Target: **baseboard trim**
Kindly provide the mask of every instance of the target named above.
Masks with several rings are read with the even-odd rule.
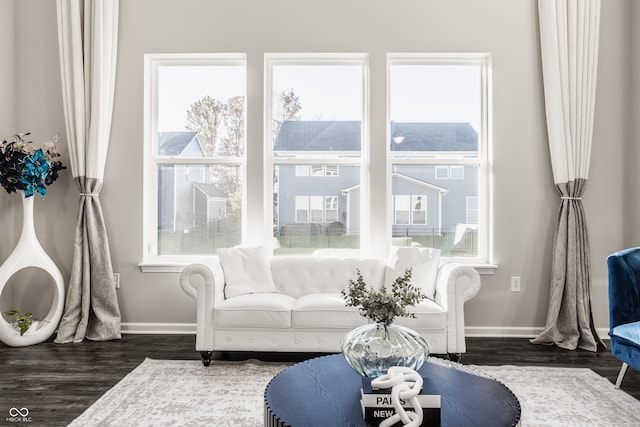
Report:
[[[123,322],[121,325],[121,333],[126,334],[196,334],[196,323],[163,323]]]
[[[516,338],[532,338],[539,334],[544,329],[540,327],[474,327],[470,326],[465,328],[465,335],[468,337],[493,337]]]
[[[465,337],[482,337],[505,338],[532,338],[541,333],[545,329],[542,327],[474,327],[470,326],[465,328]],[[596,328],[596,331],[599,337],[604,340],[608,340],[609,338],[608,334],[609,330],[606,328]]]
[[[126,334],[196,334],[196,323],[161,323],[139,322],[125,322],[121,324],[121,333]],[[465,328],[466,337],[521,338],[533,338],[543,331],[543,327],[475,327],[471,326]],[[597,328],[598,335],[604,340],[609,340],[608,328]]]

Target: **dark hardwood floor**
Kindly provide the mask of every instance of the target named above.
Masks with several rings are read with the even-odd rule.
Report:
[[[64,426],[79,415],[104,393],[148,357],[158,359],[187,359],[200,360],[194,349],[195,337],[191,335],[124,335],[121,341],[97,342],[86,341],[82,343],[59,345],[49,341],[38,345],[20,348],[12,348],[0,343],[0,425],[28,425],[8,420],[10,408],[28,408],[31,421],[28,426]],[[608,349],[595,353],[584,351],[566,351],[553,346],[530,345],[527,339],[467,338],[467,353],[463,355],[461,363],[483,365],[526,365],[589,368],[614,383],[621,364],[612,355]],[[220,360],[241,360],[253,358],[269,361],[300,361],[318,354],[262,353],[225,353],[214,353],[214,358]],[[622,385],[623,390],[640,400],[640,372],[629,369]]]

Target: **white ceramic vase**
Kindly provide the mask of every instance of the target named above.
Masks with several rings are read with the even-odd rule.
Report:
[[[23,215],[22,231],[17,245],[13,251],[0,267],[0,295],[10,278],[19,271],[28,268],[38,268],[43,270],[51,277],[51,281],[54,287],[54,292],[52,305],[47,315],[34,324],[21,336],[19,331],[11,324],[6,321],[0,315],[0,340],[10,346],[16,347],[32,345],[46,341],[53,333],[57,327],[63,313],[64,297],[65,291],[62,274],[53,261],[46,253],[40,244],[35,233],[33,209],[35,196],[25,197],[24,192],[20,191],[22,199]]]

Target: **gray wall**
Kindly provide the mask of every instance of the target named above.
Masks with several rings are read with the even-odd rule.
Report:
[[[0,69],[0,93],[2,97],[2,102],[0,102],[0,129],[13,131],[15,128],[15,113],[14,109],[15,95],[14,85],[15,75],[15,25],[14,21],[15,11],[15,7],[14,0],[0,2],[0,60],[3,65]],[[0,136],[0,140],[4,140],[5,136]]]
[[[385,126],[385,86],[384,65],[386,52],[488,52],[492,53],[493,105],[494,262],[499,266],[494,275],[483,276],[481,293],[466,305],[467,324],[478,331],[509,332],[544,326],[549,290],[551,240],[559,201],[553,185],[546,137],[536,0],[407,0],[400,2],[369,0],[302,2],[295,0],[257,1],[167,0],[121,0],[119,53],[111,145],[101,197],[113,256],[114,271],[121,273],[120,305],[124,323],[195,323],[195,303],[180,290],[177,273],[142,273],[138,267],[142,251],[143,54],[169,52],[247,52],[249,56],[248,97],[254,100],[248,107],[248,139],[262,138],[262,53],[323,51],[369,52],[372,71],[370,78],[373,144],[384,144]],[[632,119],[640,90],[631,77],[638,68],[640,37],[631,22],[640,22],[640,6],[629,0],[603,1],[602,8],[598,91],[590,181],[583,199],[592,243],[593,302],[596,327],[608,328],[606,256],[615,250],[640,243],[640,227],[635,220],[640,212],[640,199],[636,192],[639,122]],[[29,130],[39,142],[59,132],[65,142],[56,31],[55,2],[38,0],[0,1],[0,100],[0,139],[8,138],[17,130]],[[69,277],[77,203],[77,190],[68,169],[50,190],[45,201],[36,201],[36,228],[44,247],[59,265],[65,278]],[[16,243],[20,226],[19,197],[2,194],[0,198],[0,260],[5,258]],[[511,294],[508,281],[511,275],[522,275],[523,292]],[[249,170],[248,181],[260,188],[262,170]],[[260,211],[262,199],[251,193],[248,211]],[[382,187],[384,178],[373,176],[372,188]],[[373,218],[372,229],[384,229],[384,224]],[[249,231],[259,234],[259,224]],[[68,165],[65,147],[63,160]]]
[[[15,134],[15,92],[14,88],[15,76],[15,25],[14,21],[15,11],[15,4],[14,0],[8,1],[0,1],[0,63],[4,64],[0,69],[0,130],[2,130],[2,135],[0,135],[0,141],[8,139],[10,135]],[[3,201],[0,205],[0,220],[8,219],[11,223],[15,215],[13,208]],[[8,284],[3,291],[4,298],[0,298],[0,310],[6,310],[1,301],[5,299],[10,300],[14,298],[13,287]],[[0,243],[0,263],[6,256],[2,250],[2,243]],[[5,235],[3,228],[0,235]]]

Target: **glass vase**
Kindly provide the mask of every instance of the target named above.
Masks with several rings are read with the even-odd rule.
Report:
[[[372,323],[355,328],[345,336],[342,342],[342,351],[349,365],[361,376],[374,378],[386,374],[389,368],[393,366],[402,366],[417,370],[425,363],[429,354],[427,343],[418,333],[406,327],[394,324],[387,326],[381,323]]]

